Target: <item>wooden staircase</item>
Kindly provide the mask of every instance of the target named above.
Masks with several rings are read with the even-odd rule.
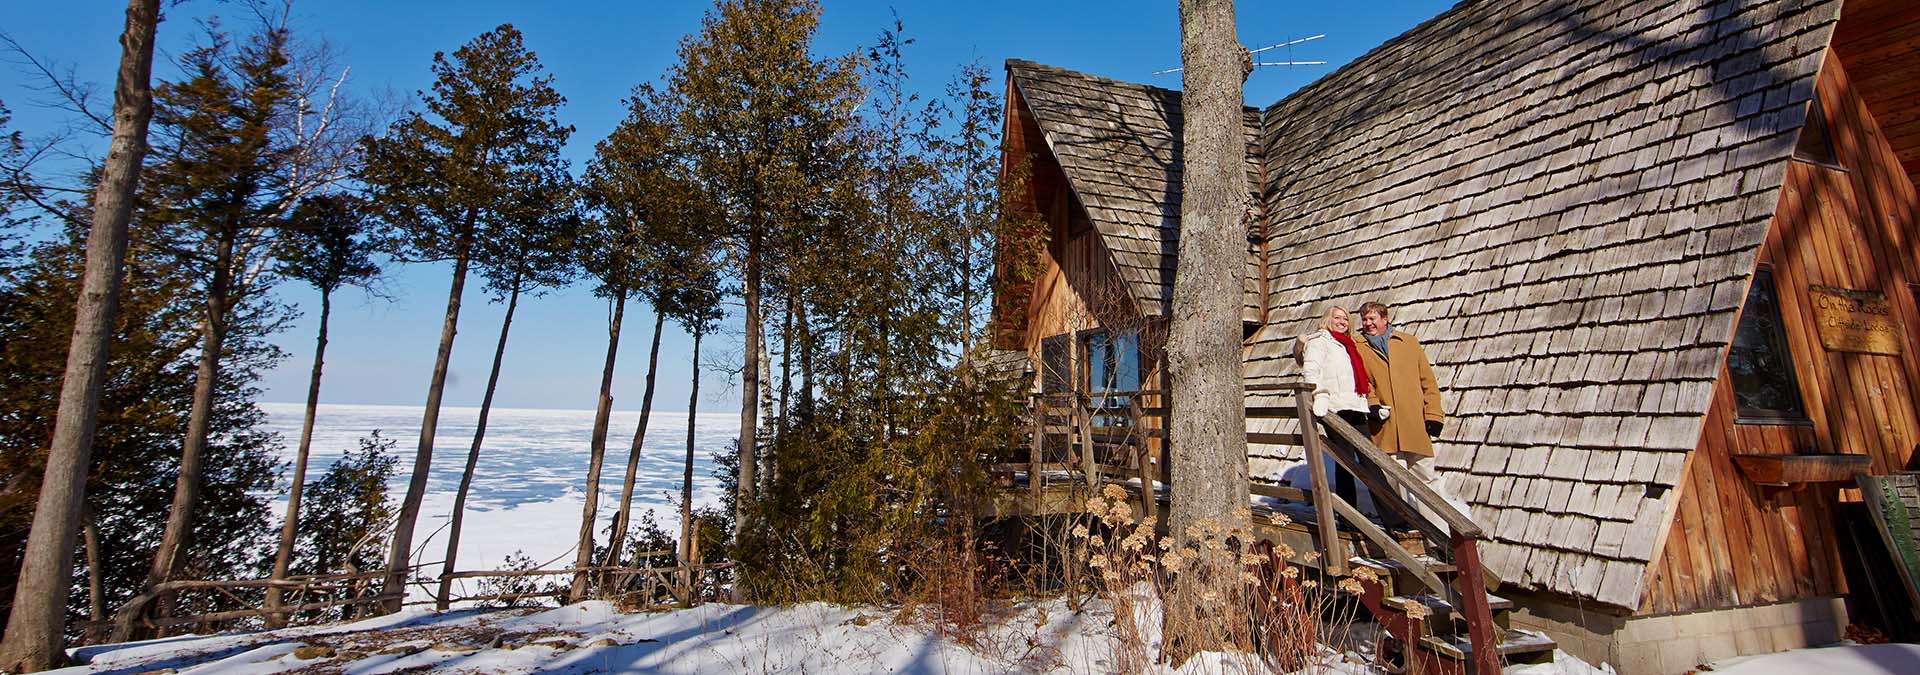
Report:
[[[1276,573],[1289,566],[1316,571],[1329,589],[1364,607],[1383,631],[1380,660],[1405,672],[1445,674],[1497,674],[1504,664],[1550,660],[1556,644],[1544,634],[1510,627],[1513,603],[1488,592],[1501,582],[1480,564],[1477,546],[1481,528],[1339,417],[1314,418],[1301,385],[1267,385],[1247,388],[1288,405],[1249,406],[1248,418],[1299,419],[1298,429],[1317,433],[1249,433],[1249,442],[1300,446],[1312,485],[1307,489],[1256,482],[1250,484],[1257,551],[1267,559],[1255,571],[1276,597],[1298,592],[1299,579]],[[991,510],[1000,515],[1077,512],[1103,484],[1119,484],[1132,495],[1136,514],[1149,523],[1166,510],[1172,471],[1164,437],[1166,405],[1154,405],[1162,391],[1035,395],[1031,409],[1033,433],[1028,461],[996,465],[1007,489]],[[1392,532],[1329,490],[1325,463],[1330,457],[1368,487],[1387,522],[1405,524],[1409,531]],[[1350,576],[1360,583],[1334,583]],[[1294,552],[1283,560],[1279,551]]]

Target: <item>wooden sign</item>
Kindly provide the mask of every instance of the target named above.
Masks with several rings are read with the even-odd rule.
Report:
[[[1895,326],[1891,305],[1884,293],[1852,290],[1812,284],[1809,289],[1815,321],[1822,344],[1829,351],[1835,351],[1890,355],[1897,355],[1901,352],[1899,334]]]

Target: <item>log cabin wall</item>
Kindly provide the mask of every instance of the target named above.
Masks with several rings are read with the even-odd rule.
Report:
[[[1899,471],[1920,439],[1920,313],[1913,284],[1920,282],[1920,203],[1915,188],[1839,59],[1831,52],[1825,57],[1817,87],[1841,168],[1791,160],[1777,211],[1758,261],[1771,269],[1795,374],[1810,426],[1737,424],[1728,372],[1723,363],[1698,448],[1691,454],[1670,529],[1650,571],[1640,614],[1657,614],[1758,604],[1847,593],[1830,504],[1854,491],[1816,488],[1769,495],[1749,481],[1732,462],[1733,453],[1846,453],[1872,456],[1874,474]],[[1892,309],[1902,354],[1895,356],[1826,351],[1811,312],[1810,284],[1884,293]]]

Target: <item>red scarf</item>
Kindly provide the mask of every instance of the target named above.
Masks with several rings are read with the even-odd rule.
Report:
[[[1363,396],[1367,395],[1370,390],[1369,384],[1361,357],[1352,338],[1348,335],[1330,330],[1329,334],[1344,346],[1349,356],[1356,384],[1355,389],[1357,393]]]

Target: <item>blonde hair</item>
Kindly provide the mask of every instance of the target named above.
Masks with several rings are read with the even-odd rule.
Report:
[[[1319,329],[1327,331],[1331,331],[1331,323],[1334,312],[1340,312],[1352,314],[1336,303],[1327,307],[1319,321]]]

